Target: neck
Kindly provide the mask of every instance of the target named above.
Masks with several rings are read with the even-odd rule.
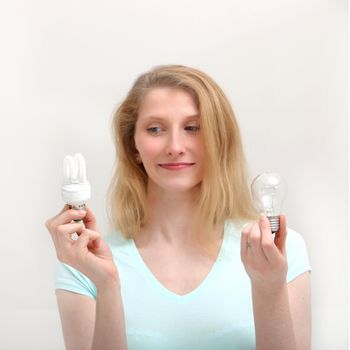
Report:
[[[142,228],[138,239],[142,239],[145,244],[156,244],[160,243],[169,245],[180,248],[186,246],[197,245],[194,234],[194,215],[199,193],[199,186],[195,187],[189,191],[177,192],[166,191],[158,186],[157,187],[151,182],[149,182],[147,196],[149,212],[149,220]],[[222,237],[223,225],[217,228],[218,232],[214,237]]]

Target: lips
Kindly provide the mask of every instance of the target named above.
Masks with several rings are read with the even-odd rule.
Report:
[[[170,170],[178,170],[188,168],[196,163],[167,163],[165,164],[159,164],[160,167]]]
[[[192,165],[195,163],[165,163],[163,164],[158,164],[161,166],[173,166],[188,165]]]

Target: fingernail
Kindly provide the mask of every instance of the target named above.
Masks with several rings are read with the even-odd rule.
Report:
[[[242,232],[249,232],[252,226],[252,223],[248,223],[246,224],[245,224],[242,230]]]
[[[242,230],[243,230],[249,226],[251,224],[248,222],[244,224],[242,228]]]
[[[87,212],[83,210],[79,210],[78,213],[79,215],[83,215]]]

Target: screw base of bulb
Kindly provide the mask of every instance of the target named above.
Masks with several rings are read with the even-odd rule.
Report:
[[[279,230],[280,224],[280,216],[267,216],[268,219],[270,223],[272,233],[274,234],[275,233]]]
[[[85,210],[86,212],[86,208],[85,203],[84,204],[74,205],[69,205],[70,210],[71,209],[80,210]],[[83,220],[79,219],[81,220],[73,220],[74,222],[79,223],[83,223]]]

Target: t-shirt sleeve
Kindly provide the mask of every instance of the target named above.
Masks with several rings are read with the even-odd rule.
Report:
[[[62,289],[85,295],[90,297],[96,300],[96,287],[92,281],[83,274],[74,268],[56,259],[55,268],[55,275],[54,282],[55,290]]]
[[[307,271],[311,271],[312,270],[308,255],[307,248],[304,240],[302,236],[297,232],[289,228],[287,229],[286,248],[286,252],[288,264],[287,283],[288,283],[303,273]]]

